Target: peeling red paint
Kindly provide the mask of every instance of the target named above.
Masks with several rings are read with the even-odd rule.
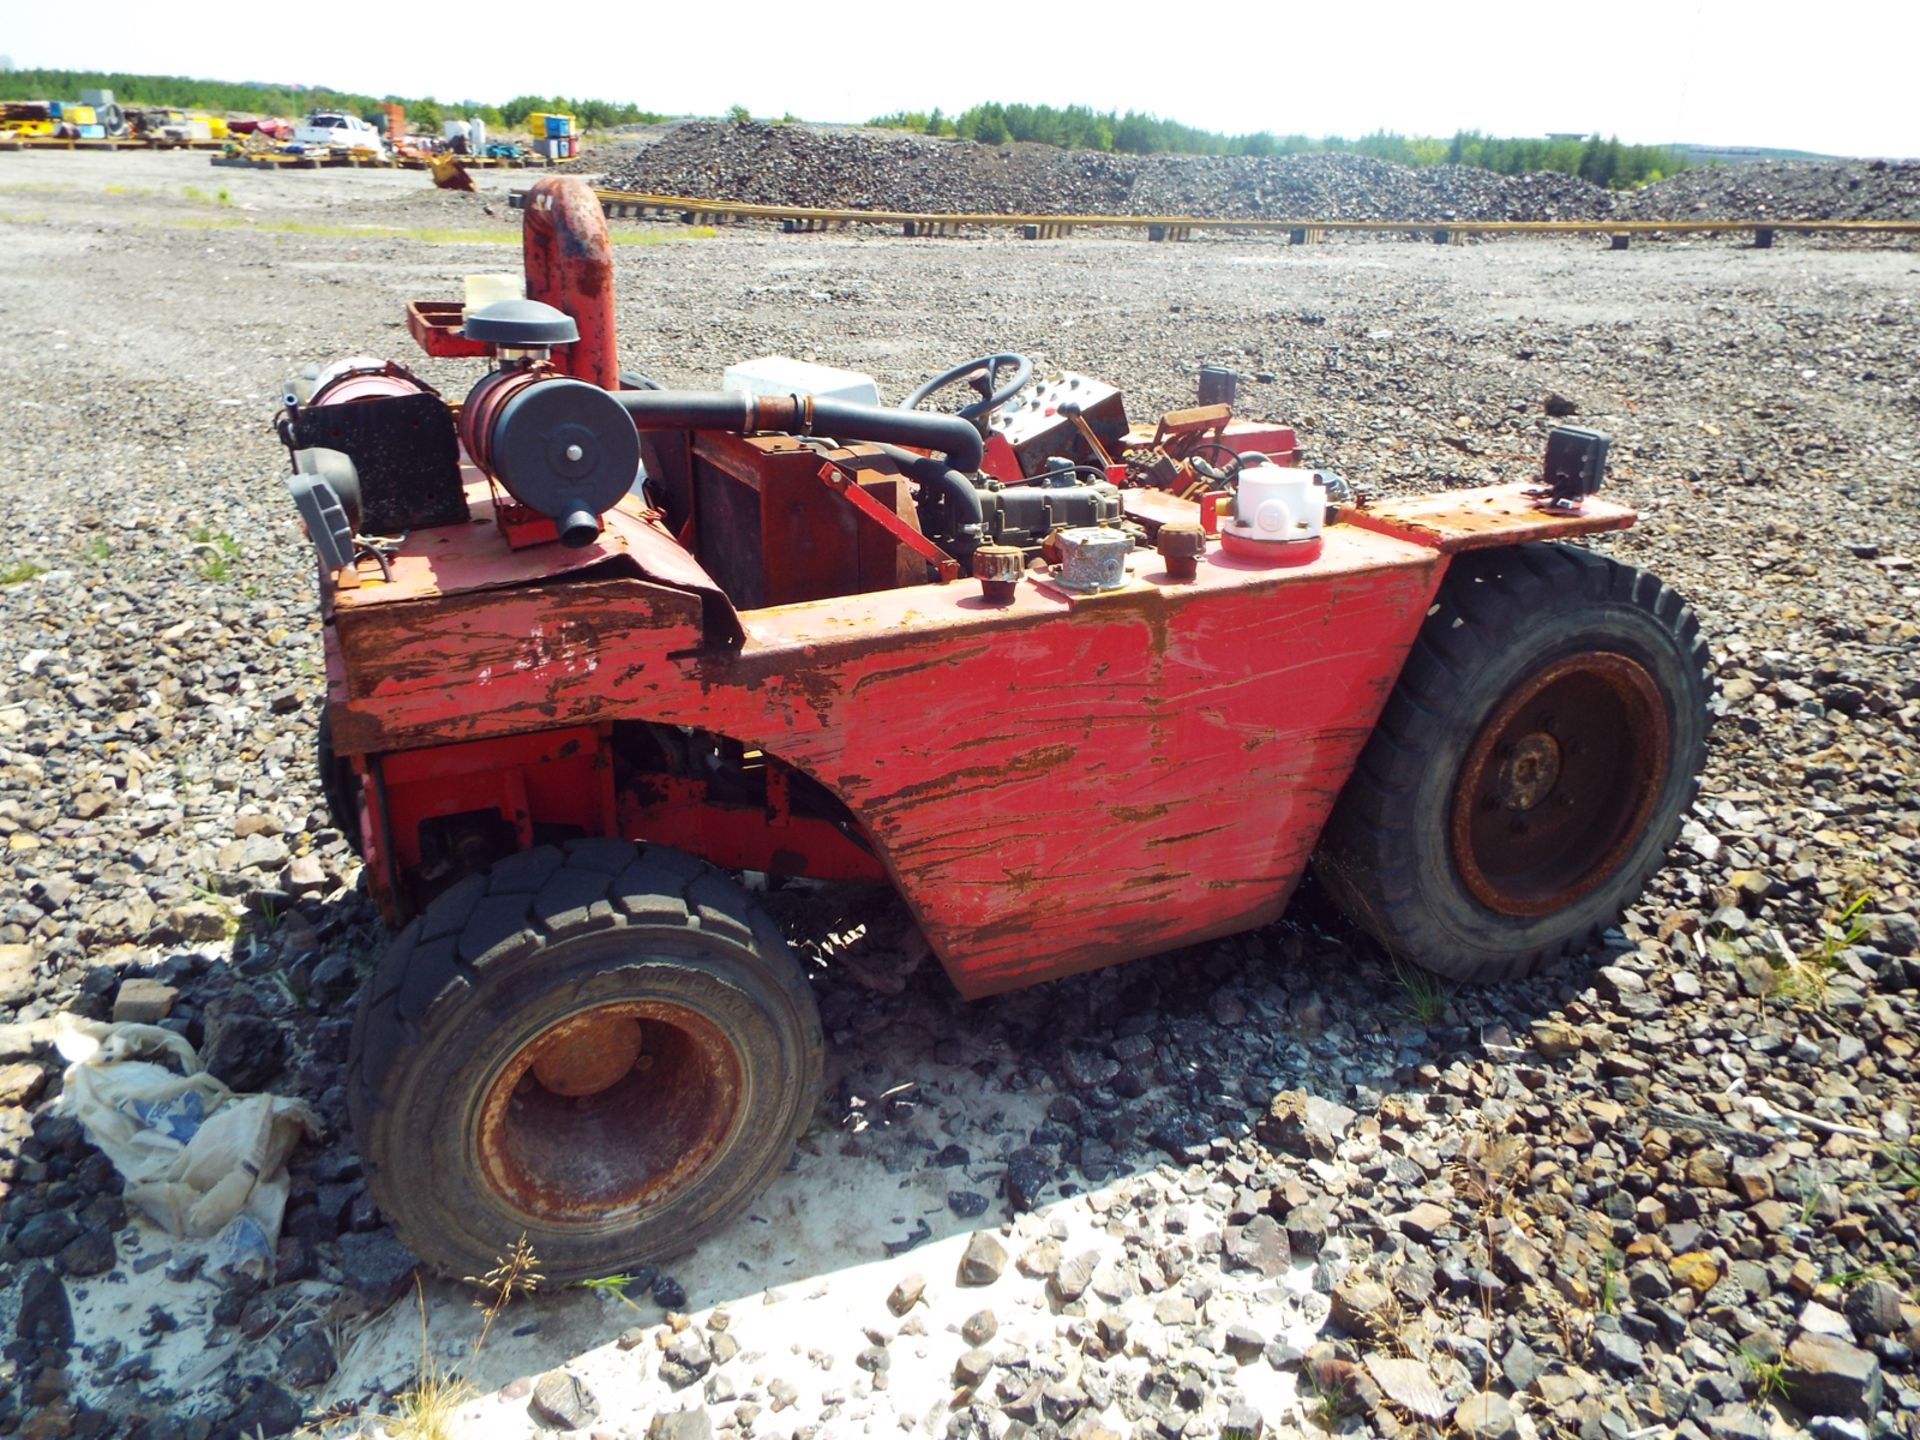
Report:
[[[986,994],[1266,923],[1282,912],[1444,575],[1450,523],[1430,509],[1409,520],[1405,508],[1329,529],[1323,556],[1307,565],[1262,570],[1209,554],[1192,582],[1169,583],[1143,551],[1144,578],[1106,595],[1079,595],[1027,579],[1008,606],[986,606],[972,585],[924,586],[857,594],[731,615],[688,555],[635,514],[609,514],[592,575],[444,599],[434,576],[516,564],[488,527],[455,531],[435,573],[398,567],[395,585],[364,584],[336,620],[353,660],[353,693],[333,689],[334,731],[343,753],[384,752],[567,725],[637,718],[726,734],[814,778],[849,807],[963,994]],[[1553,520],[1500,500],[1501,522],[1473,534],[1538,533]],[[1572,522],[1590,528],[1620,523],[1618,507]]]

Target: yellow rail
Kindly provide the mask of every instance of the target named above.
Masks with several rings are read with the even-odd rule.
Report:
[[[203,150],[220,149],[228,142],[223,139],[151,140],[132,136],[105,138],[0,135],[0,151],[19,151],[35,149],[116,151],[121,150]]]
[[[910,226],[915,233],[934,234],[961,227],[1035,227],[1041,235],[1064,234],[1080,228],[1143,228],[1180,239],[1198,229],[1220,232],[1313,232],[1350,231],[1433,234],[1446,237],[1482,234],[1598,234],[1613,235],[1735,232],[1920,234],[1920,220],[1727,219],[1514,221],[1370,220],[1302,218],[1217,218],[1171,215],[994,214],[990,213],[843,209],[767,204],[599,188],[596,192],[610,216],[621,218],[660,212],[692,216],[698,221],[739,218],[790,221],[809,227],[859,223]]]

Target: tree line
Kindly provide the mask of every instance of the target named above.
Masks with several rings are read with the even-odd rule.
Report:
[[[122,105],[237,111],[297,119],[311,109],[345,110],[383,126],[382,103],[402,103],[412,126],[436,130],[443,118],[479,118],[491,126],[513,128],[522,125],[528,115],[541,111],[576,115],[583,129],[656,122],[668,117],[630,103],[564,97],[520,96],[498,105],[471,100],[441,102],[432,97],[374,96],[322,86],[306,87],[254,82],[229,82],[187,77],[53,69],[0,70],[0,100],[77,100],[81,89],[110,89]]]
[[[868,122],[873,125],[998,144],[1021,141],[1116,153],[1274,156],[1321,152],[1357,154],[1413,166],[1457,163],[1511,175],[1555,170],[1616,189],[1648,183],[1685,168],[1684,157],[1664,147],[1624,145],[1616,138],[1501,138],[1464,130],[1447,139],[1377,131],[1354,140],[1263,131],[1237,135],[1208,131],[1144,113],[992,102],[947,117],[941,110],[896,112]],[[499,105],[471,100],[441,102],[433,97],[374,96],[320,86],[310,87],[78,70],[23,69],[0,72],[0,100],[77,99],[81,89],[109,88],[123,104],[212,109],[296,118],[313,109],[342,109],[382,125],[381,102],[404,104],[410,123],[423,130],[436,130],[443,118],[479,118],[494,127],[517,128],[535,112],[572,113],[584,129],[657,122],[670,117],[629,103],[561,96],[520,95]],[[746,107],[736,105],[727,112],[730,119],[748,119]]]
[[[1068,148],[1135,154],[1270,156],[1326,152],[1362,155],[1412,166],[1451,164],[1471,166],[1511,175],[1547,170],[1576,176],[1617,189],[1651,182],[1685,168],[1684,158],[1666,147],[1630,145],[1597,134],[1576,138],[1504,138],[1461,130],[1451,138],[1408,136],[1381,130],[1353,140],[1264,131],[1235,135],[1209,131],[1139,112],[1096,111],[1088,107],[995,103],[976,106],[950,117],[937,108],[927,112],[903,111],[874,118],[869,124],[995,144],[1022,140]]]

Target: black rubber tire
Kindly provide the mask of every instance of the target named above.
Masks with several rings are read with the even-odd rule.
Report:
[[[1523,976],[1547,959],[1587,946],[1644,888],[1673,842],[1697,790],[1709,726],[1709,655],[1692,608],[1654,575],[1572,545],[1539,543],[1463,555],[1454,561],[1383,714],[1333,812],[1316,855],[1315,870],[1350,919],[1373,935],[1388,952],[1455,981],[1485,983]],[[1623,655],[1649,674],[1665,707],[1665,774],[1637,831],[1625,841],[1618,860],[1588,892],[1545,914],[1517,915],[1488,908],[1463,879],[1450,838],[1454,789],[1475,742],[1507,696],[1568,657],[1602,652]]]
[[[610,840],[588,840],[522,852],[458,883],[400,931],[361,995],[350,1058],[349,1103],[371,1194],[406,1244],[427,1263],[456,1278],[483,1274],[524,1234],[550,1281],[563,1282],[615,1274],[684,1251],[741,1212],[783,1169],[817,1105],[824,1048],[814,997],[779,931],[730,877],[683,852]],[[488,1180],[480,1145],[483,1100],[514,1058],[555,1023],[597,1005],[634,1001],[694,1011],[732,1047],[739,1097],[719,1148],[676,1187],[621,1214],[556,1218],[529,1213]]]
[[[315,764],[320,787],[331,821],[342,833],[353,853],[364,858],[357,781],[350,762],[337,757],[332,746],[329,716],[323,709],[317,728]]]

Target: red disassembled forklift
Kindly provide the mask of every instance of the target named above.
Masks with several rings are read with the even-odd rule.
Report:
[[[618,368],[611,255],[602,209],[582,180],[549,177],[526,196],[524,299],[409,305],[408,327],[432,356],[472,356],[486,371],[457,405],[398,365],[357,357],[292,384],[278,428],[294,459],[289,484],[319,557],[328,689],[319,763],[330,806],[363,855],[367,887],[398,934],[360,997],[349,1090],[372,1194],[417,1254],[454,1274],[480,1274],[522,1233],[556,1279],[605,1275],[683,1249],[735,1215],[782,1169],[816,1105],[824,1042],[806,976],[733,871],[895,887],[962,995],[982,996],[1268,924],[1280,916],[1311,858],[1332,895],[1392,954],[1461,981],[1499,980],[1593,939],[1657,870],[1696,788],[1707,728],[1707,651],[1690,608],[1654,576],[1561,541],[1632,524],[1633,511],[1597,497],[1607,438],[1562,428],[1525,484],[1361,503],[1333,475],[1297,466],[1293,432],[1208,403],[1134,429],[1114,388],[1076,374],[1041,381],[1018,354],[969,360],[894,409],[796,384],[790,393],[671,392]],[[979,393],[955,414],[918,408],[950,383]]]

